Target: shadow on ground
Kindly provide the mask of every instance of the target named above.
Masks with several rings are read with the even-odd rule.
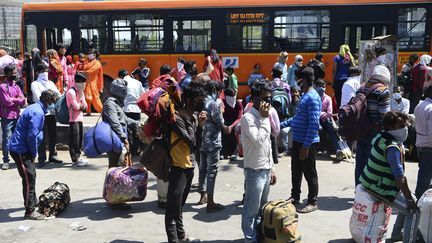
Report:
[[[196,206],[192,207],[192,205],[188,204],[185,205],[185,211],[192,212],[197,212],[197,214],[193,216],[193,219],[200,221],[209,223],[213,222],[222,221],[226,220],[235,215],[240,215],[242,211],[242,206],[240,205],[240,201],[234,201],[234,202],[228,205],[224,205],[225,209],[220,211],[214,212],[207,212],[205,206],[201,206],[200,208],[196,208],[199,206]]]
[[[329,243],[354,243],[356,242],[352,239],[334,239],[336,240],[331,240],[327,242]]]
[[[342,198],[331,196],[326,196],[322,197],[318,197],[318,204],[319,210],[326,211],[340,211],[347,210],[351,208],[354,200],[353,198]]]

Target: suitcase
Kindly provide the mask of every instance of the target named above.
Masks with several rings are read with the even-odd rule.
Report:
[[[265,243],[295,243],[300,242],[301,236],[297,229],[298,219],[298,214],[296,213],[296,209],[294,205],[286,201],[282,200],[277,200],[266,203],[263,207],[263,212],[261,224],[261,237],[263,237]]]
[[[118,167],[110,168],[107,172],[104,185],[103,194],[104,199],[110,204],[118,204],[133,201],[141,201],[145,199],[147,193],[147,189],[148,173],[146,169],[140,165],[135,166],[127,167]]]
[[[70,192],[69,188],[65,183],[55,182],[54,184],[45,190],[43,192],[39,197],[39,212],[44,215],[48,217],[57,215],[66,208],[66,207],[70,202],[71,198],[70,197]]]

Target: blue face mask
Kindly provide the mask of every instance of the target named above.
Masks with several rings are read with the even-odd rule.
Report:
[[[53,103],[47,107],[47,110],[51,111],[55,109],[55,104]]]
[[[321,98],[323,96],[325,92],[325,88],[321,87],[317,87],[316,90],[317,92],[320,96]]]
[[[217,100],[218,96],[217,93],[214,93],[210,96],[215,100]]]

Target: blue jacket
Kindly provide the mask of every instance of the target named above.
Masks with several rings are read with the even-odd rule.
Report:
[[[47,113],[47,109],[40,101],[36,103],[29,106],[24,110],[19,119],[17,123],[16,128],[11,137],[8,144],[9,150],[12,152],[20,154],[30,153],[34,159],[37,155],[38,147],[43,139],[43,131],[45,115]]]

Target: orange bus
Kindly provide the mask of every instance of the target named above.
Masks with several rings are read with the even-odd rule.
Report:
[[[248,91],[247,80],[254,64],[261,64],[264,75],[270,78],[271,69],[281,50],[290,52],[288,64],[293,63],[294,55],[302,54],[306,63],[319,51],[323,53],[326,66],[326,80],[331,82],[332,59],[338,52],[340,44],[349,44],[354,54],[358,50],[360,41],[377,36],[390,34],[399,35],[399,66],[405,63],[411,53],[431,53],[432,13],[432,3],[428,0],[271,0],[264,1],[234,0],[227,1],[214,0],[145,0],[139,1],[64,2],[60,3],[29,3],[23,5],[22,38],[22,51],[28,52],[34,47],[38,47],[43,53],[60,42],[69,46],[68,52],[74,55],[94,47],[100,52],[104,71],[106,91],[120,68],[132,70],[136,67],[140,58],[144,57],[152,71],[150,79],[158,77],[160,65],[167,64],[175,67],[178,56],[197,61],[198,67],[204,67],[204,52],[212,48],[220,52],[224,65],[232,65],[239,80],[239,97],[244,97]]]

